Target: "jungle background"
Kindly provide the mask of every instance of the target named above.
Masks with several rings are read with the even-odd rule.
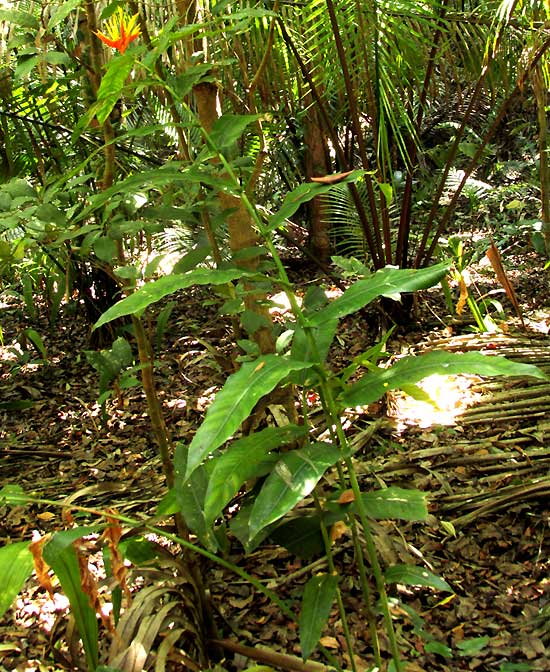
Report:
[[[2,466],[0,497],[0,665],[7,670],[292,670],[496,670],[500,672],[549,670],[548,492],[550,177],[547,163],[549,3],[387,0],[365,3],[350,0],[239,2],[193,0],[21,2],[0,1],[0,458]]]

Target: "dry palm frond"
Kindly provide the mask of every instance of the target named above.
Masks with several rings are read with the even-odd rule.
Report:
[[[193,588],[193,582],[185,567],[174,558],[167,557],[162,561],[163,568],[143,570],[139,573],[154,584],[139,590],[131,604],[120,619],[110,648],[108,665],[124,672],[142,672],[142,670],[164,671],[168,659],[175,660],[191,670],[200,670],[206,661],[205,640],[202,627],[202,615],[198,606],[199,602]]]

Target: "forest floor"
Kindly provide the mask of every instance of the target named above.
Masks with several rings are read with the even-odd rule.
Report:
[[[399,586],[391,588],[396,629],[409,672],[463,670],[511,672],[550,670],[550,388],[537,380],[484,380],[475,376],[457,376],[430,390],[442,410],[432,419],[429,405],[417,406],[401,394],[345,419],[349,438],[363,442],[356,458],[362,489],[393,485],[423,490],[429,497],[430,517],[425,523],[375,523],[376,542],[384,565],[405,561],[429,569],[446,580],[454,593]],[[0,371],[0,401],[25,401],[18,410],[0,411],[0,486],[16,484],[39,498],[99,509],[110,509],[138,520],[154,514],[165,487],[141,392],[136,386],[107,401],[105,419],[97,403],[99,378],[84,356],[90,333],[81,316],[63,312],[53,329],[43,315],[30,322],[18,300],[5,296],[2,303],[3,354]],[[499,293],[507,318],[499,333],[477,335],[466,322],[446,319],[440,293],[433,291],[419,295],[415,325],[394,335],[388,347],[393,356],[438,347],[456,351],[474,349],[536,363],[550,373],[550,275],[541,258],[529,252],[506,264],[522,307],[526,328],[522,327],[505,295]],[[158,357],[158,385],[173,439],[188,440],[198,426],[211,399],[226,377],[230,339],[227,325],[206,302],[207,292],[193,290],[179,294]],[[57,592],[54,601],[32,579],[0,622],[0,669],[48,672],[71,668],[66,600]],[[221,636],[244,645],[300,656],[298,629],[268,600],[223,568],[209,563],[203,569]],[[293,604],[298,600],[307,578],[325,566],[320,559],[304,561],[275,544],[264,544],[247,557],[234,540],[224,556],[245,569]],[[356,669],[363,672],[373,665],[368,629],[361,606],[358,573],[350,540],[345,532],[334,544],[353,641]],[[0,503],[0,545],[63,529],[68,524],[59,507],[46,505],[10,508]],[[360,313],[343,320],[329,361],[337,368],[375,342],[372,315]],[[333,610],[321,642],[347,668],[350,663],[337,610]],[[28,326],[40,333],[47,351],[46,361],[30,348],[27,359],[17,340]],[[475,269],[474,278],[482,290],[499,288],[488,265]],[[254,663],[243,655],[226,651],[225,669],[240,670]],[[386,638],[381,638],[383,656],[388,657]],[[298,277],[300,288],[314,279]]]

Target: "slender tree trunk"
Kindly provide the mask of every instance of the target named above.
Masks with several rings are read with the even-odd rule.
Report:
[[[316,108],[310,105],[305,117],[304,140],[304,163],[306,179],[327,175],[330,171],[327,161],[326,135],[320,122]],[[321,197],[315,197],[309,203],[308,211],[309,243],[311,253],[324,264],[329,261],[331,248],[330,241],[330,226]]]
[[[239,197],[226,192],[218,192],[218,199],[221,209],[226,215],[225,219],[228,227],[230,248],[233,255],[243,250],[252,249],[258,246],[259,239],[250,214]],[[263,353],[269,353],[274,351],[275,343],[271,326],[272,322],[265,304],[265,293],[249,293],[245,299],[245,307],[257,314],[267,324],[251,334]],[[199,120],[207,133],[211,130],[214,123],[219,116],[218,108],[217,87],[211,83],[201,83],[194,87],[194,92]],[[261,257],[252,255],[240,263],[250,270],[255,270],[258,266]]]
[[[542,229],[546,254],[550,253],[550,168],[548,158],[548,153],[549,149],[547,136],[548,128],[547,110],[548,98],[547,87],[544,79],[544,75],[540,63],[534,70],[532,79],[534,91],[537,103],[537,110],[539,137],[539,173],[541,196],[541,207]]]

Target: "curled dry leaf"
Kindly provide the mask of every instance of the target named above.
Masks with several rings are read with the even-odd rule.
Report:
[[[42,555],[43,547],[48,537],[44,536],[34,541],[29,544],[29,549],[33,556],[35,572],[39,583],[49,594],[53,600],[54,595],[54,589],[50,577],[48,573],[49,567],[45,562]]]

